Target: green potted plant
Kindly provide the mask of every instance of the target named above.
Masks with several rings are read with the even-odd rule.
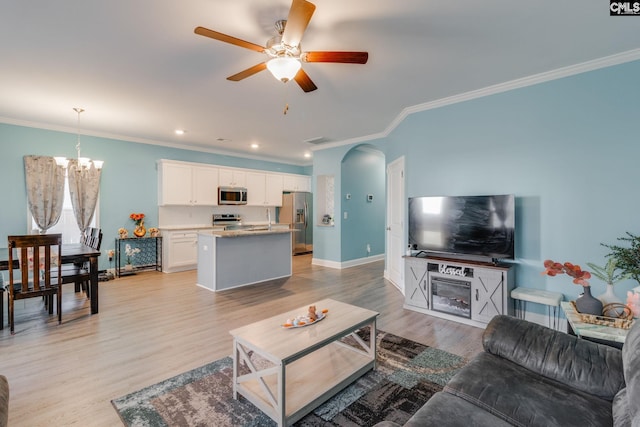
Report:
[[[602,245],[612,250],[607,256],[616,261],[616,267],[621,270],[623,274],[627,275],[627,278],[631,278],[640,284],[640,236],[636,236],[631,233],[627,232],[627,237],[621,237],[617,239],[618,241],[629,242],[631,246],[629,247],[624,247],[617,245]]]
[[[605,266],[599,266],[593,263],[589,262],[587,264],[591,269],[591,274],[606,283],[606,289],[604,293],[596,297],[597,298],[602,301],[603,305],[611,303],[618,303],[622,301],[614,294],[614,285],[620,281],[628,279],[630,275],[621,271],[620,270],[617,265],[617,259],[610,257]]]

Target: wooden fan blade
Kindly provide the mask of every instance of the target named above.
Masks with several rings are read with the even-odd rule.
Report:
[[[305,0],[293,0],[282,37],[282,42],[290,46],[298,47],[300,43],[303,35],[317,6]]]
[[[256,44],[239,39],[228,35],[205,28],[200,26],[197,26],[194,31],[196,34],[200,35],[231,44],[242,47],[262,53],[266,48]]]
[[[255,74],[266,69],[266,62],[263,62],[240,72],[234,75],[227,77],[227,80],[235,81],[239,81]]]
[[[317,86],[314,84],[305,71],[301,68],[296,75],[294,79],[302,89],[305,92],[310,92],[316,90]]]
[[[314,51],[310,52],[305,52],[300,59],[305,62],[320,62],[343,63],[362,64],[366,64],[368,60],[368,52],[352,52],[330,51]]]

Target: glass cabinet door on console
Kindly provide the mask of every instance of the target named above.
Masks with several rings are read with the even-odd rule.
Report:
[[[409,258],[405,258],[405,304],[416,307],[427,309],[429,308],[429,293],[427,263],[422,260],[420,260]]]

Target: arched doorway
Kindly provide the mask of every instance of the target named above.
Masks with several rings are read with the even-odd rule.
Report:
[[[385,212],[386,208],[385,199],[385,156],[383,152],[368,143],[354,147],[346,153],[341,162],[341,188],[340,192],[342,211],[341,226],[341,260],[343,264],[351,261],[354,265],[384,258],[385,246]]]

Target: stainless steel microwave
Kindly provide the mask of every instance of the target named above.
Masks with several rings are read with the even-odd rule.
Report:
[[[222,186],[218,188],[218,205],[243,205],[247,204],[247,189],[243,187],[232,187]]]

